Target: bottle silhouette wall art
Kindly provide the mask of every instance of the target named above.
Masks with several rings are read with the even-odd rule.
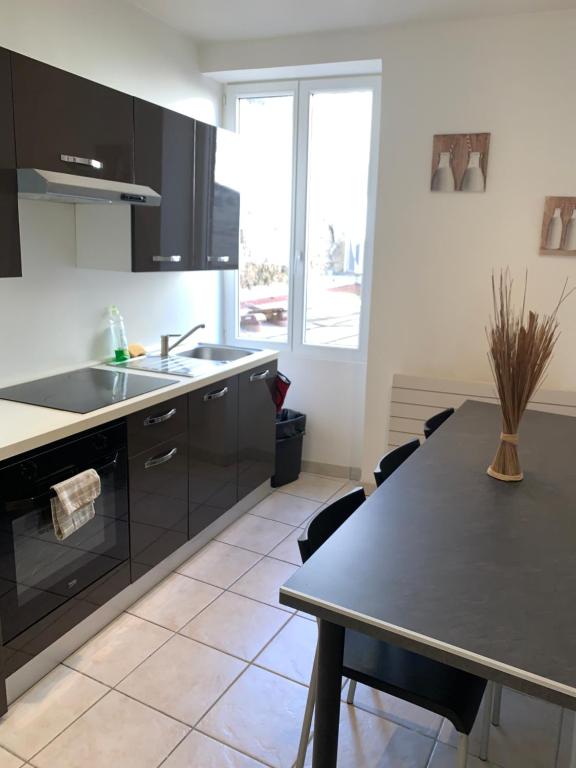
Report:
[[[478,193],[484,192],[486,187],[487,164],[490,138],[490,133],[480,133],[478,134],[440,134],[434,136],[433,151],[433,159],[431,183],[431,192],[455,192]]]
[[[545,203],[540,248],[540,253],[544,255],[576,255],[576,197],[547,197]]]

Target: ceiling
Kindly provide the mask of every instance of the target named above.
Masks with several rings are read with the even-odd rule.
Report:
[[[403,22],[492,16],[528,12],[576,8],[576,0],[336,0],[232,0],[126,0],[131,4],[200,41],[247,39],[340,30]]]

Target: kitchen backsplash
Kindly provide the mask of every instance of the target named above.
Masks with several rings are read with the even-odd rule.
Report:
[[[221,275],[215,272],[168,274],[137,274],[76,268],[75,209],[73,205],[20,200],[20,217],[23,269],[23,278],[0,280],[0,386],[60,371],[105,358],[110,353],[106,312],[108,304],[117,304],[125,319],[129,341],[158,346],[161,333],[183,333],[196,323],[203,322],[207,325],[197,340],[219,340],[221,335],[220,288]]]

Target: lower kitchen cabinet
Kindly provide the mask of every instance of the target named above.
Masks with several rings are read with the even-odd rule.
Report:
[[[193,537],[235,505],[237,501],[238,465],[237,457],[238,439],[238,377],[232,377],[189,394],[188,410],[189,418],[189,537]]]
[[[273,390],[277,369],[277,362],[271,362],[238,375],[239,389],[239,422],[238,453],[239,465],[238,488],[238,500],[243,498],[262,484],[270,479],[274,472],[275,450],[275,419],[276,409],[273,399]]]
[[[187,435],[185,432],[133,457],[129,461],[131,577],[133,582],[139,578],[186,542],[188,538],[188,457]]]

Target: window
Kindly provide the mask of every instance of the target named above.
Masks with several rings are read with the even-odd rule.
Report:
[[[371,258],[377,157],[378,79],[365,77],[228,87],[227,98],[228,126],[239,131],[241,148],[240,185],[241,190],[240,259],[238,274],[228,276],[228,305],[236,308],[226,325],[228,337],[237,341],[278,345],[301,351],[322,348],[338,355],[362,353],[367,321],[368,289]]]

